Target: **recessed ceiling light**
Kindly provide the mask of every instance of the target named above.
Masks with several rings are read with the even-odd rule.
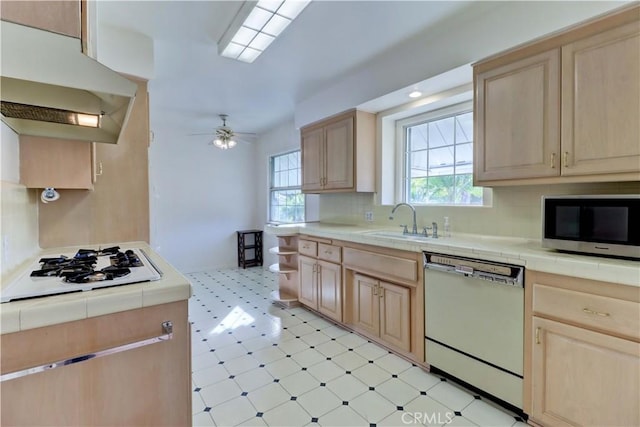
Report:
[[[407,95],[411,98],[417,98],[421,96],[422,96],[422,92],[418,91],[413,91]]]

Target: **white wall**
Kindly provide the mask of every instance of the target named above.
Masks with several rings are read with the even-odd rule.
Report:
[[[0,147],[0,177],[1,181],[0,194],[0,205],[1,213],[0,232],[1,236],[0,245],[0,274],[4,278],[23,262],[39,251],[38,240],[37,190],[30,190],[19,184],[19,144],[18,135],[5,124],[1,122]]]
[[[152,79],[154,75],[154,47],[153,40],[145,35],[121,28],[115,27],[102,22],[98,29],[95,41],[91,40],[97,45],[96,50],[97,60],[116,71],[146,79]]]
[[[256,195],[264,180],[256,172],[256,146],[241,143],[233,149],[223,150],[207,144],[212,138],[206,136],[197,138],[189,137],[186,132],[155,122],[152,114],[151,125],[155,136],[149,151],[150,177],[150,202],[151,246],[182,272],[191,272],[216,267],[231,267],[237,265],[237,247],[236,230],[260,227],[263,222],[258,220]]]
[[[428,29],[382,55],[378,56],[354,70],[336,82],[296,105],[295,125],[299,127],[322,118],[359,105],[399,89],[407,87],[460,66],[471,63],[504,50],[618,7],[626,3],[617,1],[515,1],[489,2],[481,1]]]
[[[268,209],[269,172],[269,160],[270,156],[288,152],[300,148],[300,135],[299,130],[294,127],[292,119],[273,128],[269,131],[259,136],[257,144],[257,150],[256,163],[255,167],[259,184],[256,188],[257,212],[260,224],[265,224],[268,220],[269,216]],[[263,236],[264,252],[264,264],[265,268],[270,265],[277,262],[277,256],[269,253],[267,249],[277,246],[277,238],[266,234]]]

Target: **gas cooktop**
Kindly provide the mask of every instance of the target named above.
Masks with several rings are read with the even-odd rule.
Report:
[[[46,296],[64,293],[91,290],[99,288],[159,280],[162,273],[155,267],[143,249],[134,248],[122,251],[118,245],[109,248],[97,249],[80,249],[74,254],[64,254],[52,257],[45,257],[33,262],[29,268],[15,281],[0,292],[0,303],[29,298]]]

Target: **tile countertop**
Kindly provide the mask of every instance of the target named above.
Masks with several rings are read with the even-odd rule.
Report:
[[[124,285],[114,287],[22,300],[0,304],[0,333],[2,334],[46,326],[129,310],[188,299],[191,295],[191,286],[190,281],[163,259],[144,242],[117,243],[123,249],[142,248],[164,276],[158,281]],[[61,253],[75,252],[82,247],[78,246],[43,250],[38,254],[37,258],[49,255],[57,256]],[[24,267],[18,269],[6,281],[10,283],[12,279],[24,271]],[[101,245],[89,245],[89,247],[108,247],[116,244],[103,244]],[[31,263],[26,261],[25,266]]]
[[[542,248],[539,240],[500,237],[466,234],[455,234],[451,237],[445,237],[419,241],[403,238],[397,229],[392,230],[398,237],[374,236],[370,233],[391,230],[350,225],[319,223],[307,223],[288,225],[265,225],[264,232],[278,236],[301,234],[417,252],[430,251],[500,262],[522,265],[531,270],[640,287],[640,261],[637,261],[564,253],[550,249]]]

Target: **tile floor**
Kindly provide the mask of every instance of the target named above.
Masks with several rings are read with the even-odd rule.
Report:
[[[277,287],[277,275],[258,267],[244,270],[232,269],[207,271],[188,275],[193,285],[193,296],[190,300],[190,320],[192,324],[193,426],[433,426],[525,426],[520,418],[497,408],[485,400],[392,354],[385,349],[302,308],[282,309],[269,301],[269,293]]]

